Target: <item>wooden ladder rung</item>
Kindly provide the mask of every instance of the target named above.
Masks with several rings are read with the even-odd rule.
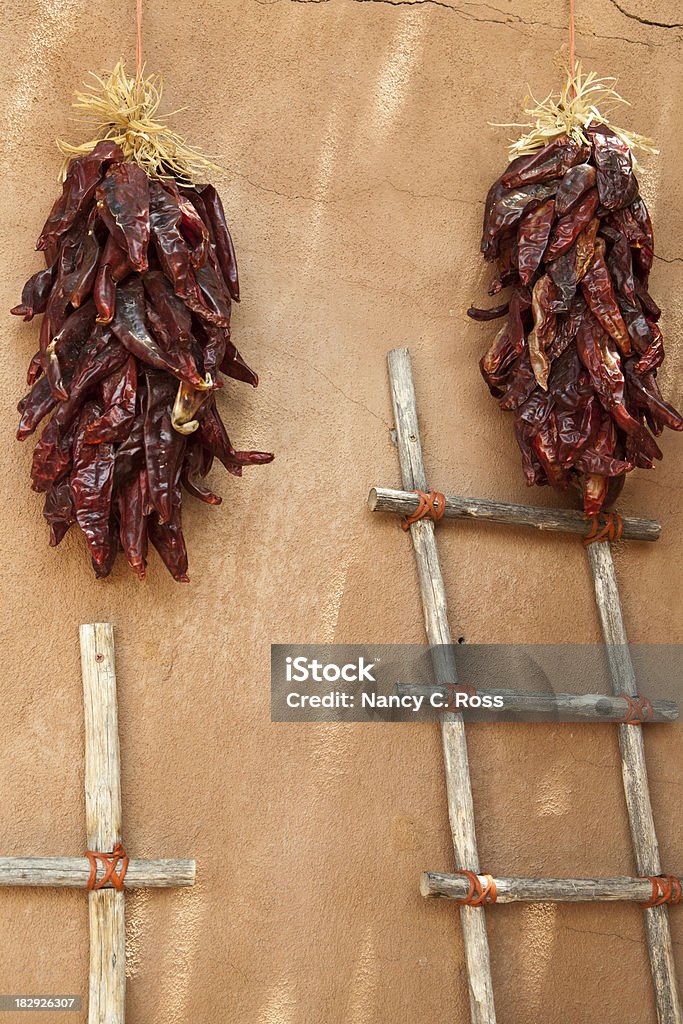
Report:
[[[624,901],[644,904],[652,900],[654,891],[668,887],[671,891],[671,898],[667,902],[680,902],[682,879],[662,879],[664,885],[657,887],[649,877],[582,878],[578,879],[505,877],[480,875],[481,882],[493,877],[495,898],[489,902],[505,904],[515,902],[610,902]],[[420,882],[420,890],[423,897],[456,900],[463,900],[468,896],[469,882],[465,875],[430,872],[423,872]]]
[[[586,538],[590,530],[590,524],[582,513],[576,510],[545,508],[489,500],[446,495],[443,517],[447,519],[462,520],[526,527],[546,531],[579,535]],[[409,491],[378,487],[372,487],[368,497],[368,508],[374,512],[386,512],[407,516],[415,512],[418,506],[419,498],[415,491]],[[621,540],[656,541],[661,533],[661,524],[655,520],[623,516]]]

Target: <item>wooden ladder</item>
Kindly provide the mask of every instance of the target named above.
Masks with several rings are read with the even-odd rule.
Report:
[[[484,905],[494,902],[530,901],[559,902],[628,900],[651,904],[644,911],[646,935],[659,1024],[683,1024],[683,1016],[677,987],[667,904],[678,902],[681,894],[681,879],[662,874],[648,785],[642,729],[637,726],[649,720],[669,720],[677,714],[662,705],[655,716],[652,705],[639,697],[624,625],[610,543],[589,543],[586,548],[605,645],[614,697],[611,713],[597,712],[595,700],[586,699],[581,717],[589,721],[617,720],[624,786],[637,878],[546,879],[500,878],[480,873],[465,727],[462,714],[445,714],[441,727],[449,815],[457,873],[424,873],[420,885],[424,896],[453,899],[459,903],[470,998],[472,1024],[495,1024],[496,1018]],[[419,434],[415,393],[408,349],[396,348],[387,355],[403,491],[374,487],[369,494],[370,510],[414,513],[427,482]],[[423,518],[409,525],[418,567],[424,617],[436,684],[453,687],[457,678],[443,581],[432,518]],[[448,496],[441,511],[448,518],[470,518],[587,535],[588,525],[580,512],[558,511]],[[631,518],[623,520],[623,539],[655,540],[661,529],[656,522]],[[614,717],[614,700],[622,709],[619,717]],[[524,694],[516,694],[518,704],[524,702]]]

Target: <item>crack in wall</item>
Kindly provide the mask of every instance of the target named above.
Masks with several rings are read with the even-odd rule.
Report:
[[[501,19],[487,18],[478,18],[473,14],[443,0],[351,0],[356,3],[372,3],[395,7],[405,7],[428,6],[439,7],[476,23],[511,25],[515,23],[531,27],[545,27],[560,30],[562,26],[554,26],[543,22],[527,21],[516,14],[504,12],[488,4],[472,5],[486,7],[497,14],[501,15]],[[315,4],[330,3],[332,0],[291,0],[291,2],[306,4]]]
[[[468,6],[484,7],[500,15],[500,19],[492,18],[478,18],[473,14],[453,4],[446,3],[445,0],[349,0],[355,3],[380,4],[392,7],[407,7],[430,6],[447,10],[467,20],[477,23],[505,26],[514,30],[516,25],[535,28],[542,28],[556,32],[566,32],[566,25],[555,25],[549,22],[529,21],[512,12],[505,12],[489,4],[468,4]],[[583,33],[597,40],[618,41],[649,48],[652,44],[645,40],[613,35],[603,35],[593,31]],[[683,27],[683,24],[651,22],[630,14],[619,6],[615,0],[610,0],[623,15],[645,25],[667,28]],[[293,3],[318,5],[331,3],[331,0],[289,0]]]
[[[293,359],[312,370],[332,387],[334,391],[338,393],[348,402],[359,407],[384,426],[385,428],[390,429],[390,424],[386,421],[382,415],[376,412],[363,402],[344,391],[339,385],[313,362],[302,357],[293,356],[291,352],[280,348],[271,348],[271,351],[282,354],[290,360]]]
[[[653,254],[655,259],[668,264],[683,262],[683,257],[676,257],[668,258],[657,254]]]
[[[455,196],[449,196],[439,193],[419,193],[409,188],[405,188],[397,186],[391,179],[387,178],[383,182],[400,194],[407,195],[416,200],[435,200],[449,203],[458,204],[475,207],[485,205],[485,199],[470,199],[463,197]]]
[[[568,925],[564,925],[565,930],[580,935],[588,934],[603,937],[612,937],[625,942],[643,945],[643,941],[636,936],[626,935],[620,932],[610,931],[602,931],[583,928],[575,928]],[[673,939],[672,946],[679,946],[683,944],[679,940]]]
[[[622,15],[631,20],[633,20],[645,26],[657,27],[666,29],[675,28],[683,28],[683,23],[675,23],[661,22],[644,18],[628,11],[619,4],[617,0],[608,0]]]
[[[246,173],[234,167],[227,165],[227,170],[243,180],[250,186],[259,191],[292,201],[298,201],[331,206],[342,204],[360,196],[371,195],[384,184],[399,194],[405,194],[417,200],[434,200],[449,203],[475,207],[484,205],[484,199],[470,199],[459,196],[451,196],[439,193],[419,193],[407,188],[400,187],[388,178],[382,179],[373,185],[337,196],[329,197],[318,194],[298,194],[285,192],[255,180]],[[291,2],[308,3],[318,3],[329,2],[329,0],[291,0]]]

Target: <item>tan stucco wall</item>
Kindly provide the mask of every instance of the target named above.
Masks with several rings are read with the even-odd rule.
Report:
[[[53,552],[28,477],[31,444],[14,443],[15,409],[38,330],[3,316],[1,378],[3,664],[0,727],[0,853],[73,855],[84,848],[83,735],[77,628],[81,621],[110,620],[116,627],[126,842],[133,856],[196,856],[200,879],[194,891],[129,895],[129,1021],[171,1024],[224,1020],[240,1024],[439,1024],[469,1020],[458,916],[447,904],[425,904],[417,893],[419,872],[452,865],[437,726],[273,726],[269,720],[269,644],[273,641],[423,641],[413,554],[397,523],[368,515],[364,501],[371,483],[399,484],[384,360],[390,346],[408,343],[413,354],[426,460],[434,484],[447,491],[528,501],[509,422],[488,397],[476,366],[490,329],[466,321],[464,308],[483,295],[489,272],[477,256],[483,197],[505,161],[504,132],[486,121],[514,121],[527,84],[541,95],[560,81],[566,11],[551,0],[488,3],[384,0],[160,0],[144,5],[147,66],[165,72],[168,109],[186,105],[176,123],[223,161],[222,192],[238,250],[244,299],[234,316],[235,339],[263,381],[257,391],[228,383],[222,403],[230,434],[240,447],[273,448],[277,461],[238,480],[213,473],[226,504],[216,512],[186,500],[192,585],[180,587],[154,562],[143,586],[120,564],[108,582],[96,583],[76,534]],[[479,726],[469,732],[481,862],[498,873],[566,875],[632,873],[614,728]],[[71,133],[69,99],[89,68],[99,71],[133,49],[132,1],[4,0],[0,68],[2,262],[0,309],[7,310],[39,262],[31,247],[55,193],[58,159],[52,139]],[[645,1024],[654,1020],[641,916],[637,907],[510,907],[488,914],[499,1019],[507,1024]],[[658,139],[662,151],[640,174],[659,240],[652,291],[664,308],[669,357],[662,378],[672,400],[683,400],[683,199],[680,170],[681,37],[680,10],[674,0],[624,2],[578,3],[579,53],[599,72],[616,74],[633,107],[628,123]],[[451,524],[439,536],[454,635],[473,641],[595,641],[599,637],[585,558],[577,541]],[[616,553],[630,639],[680,642],[682,439],[668,434],[663,467],[629,482],[621,508],[661,517],[666,531],[657,546],[635,545]],[[87,993],[87,905],[82,893],[25,891],[0,893],[0,992]],[[680,872],[681,730],[648,730],[647,750],[663,863]],[[679,959],[683,924],[678,913],[672,921]]]

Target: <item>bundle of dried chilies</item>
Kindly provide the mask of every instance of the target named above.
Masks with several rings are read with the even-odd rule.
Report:
[[[515,431],[527,482],[564,489],[571,483],[581,487],[585,513],[594,515],[618,496],[628,471],[650,467],[663,456],[655,439],[665,427],[683,430],[683,417],[662,398],[656,375],[664,357],[659,308],[647,290],[654,254],[653,228],[633,170],[632,146],[652,149],[646,139],[612,128],[596,109],[597,98],[620,99],[611,87],[580,70],[569,80],[558,103],[549,98],[532,110],[532,130],[511,148],[512,163],[488,192],[481,249],[486,260],[497,265],[497,274],[489,290],[490,296],[510,288],[505,302],[489,310],[471,308],[468,315],[477,320],[507,319],[480,363],[485,381],[503,409],[515,412]]]
[[[258,378],[242,359],[230,338],[231,300],[239,301],[237,265],[220,198],[212,185],[192,185],[192,166],[207,164],[155,117],[160,93],[153,79],[129,81],[120,65],[100,89],[80,96],[80,105],[96,114],[107,135],[70,152],[62,195],[54,204],[36,247],[45,254],[46,267],[29,279],[14,313],[28,320],[41,313],[40,348],[31,361],[28,374],[29,393],[20,401],[19,440],[27,437],[52,413],[35,448],[31,475],[34,490],[45,493],[44,515],[50,527],[50,544],[57,545],[74,522],[84,533],[97,577],[109,575],[119,547],[138,576],[144,577],[149,540],[177,581],[187,581],[187,555],[181,523],[182,490],[213,506],[222,501],[201,482],[217,458],[230,473],[240,477],[243,466],[271,462],[271,453],[234,450],[219,414],[215,398],[223,375],[257,386]]]

